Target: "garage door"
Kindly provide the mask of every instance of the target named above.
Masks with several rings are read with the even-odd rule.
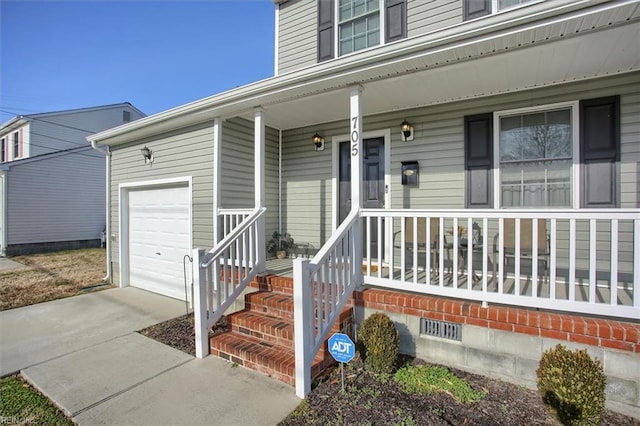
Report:
[[[183,267],[183,257],[190,253],[189,187],[166,187],[162,188],[129,190],[129,284],[133,286],[183,300],[185,299]]]

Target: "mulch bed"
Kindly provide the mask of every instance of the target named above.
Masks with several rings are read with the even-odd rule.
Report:
[[[456,375],[465,380],[475,389],[485,391],[486,395],[480,402],[469,404],[458,403],[452,396],[445,393],[434,393],[430,395],[420,395],[408,394],[391,379],[384,381],[364,370],[361,361],[357,358],[345,366],[345,394],[341,393],[340,368],[327,371],[321,379],[317,380],[313,391],[292,415],[282,421],[280,425],[300,426],[333,424],[348,425],[559,425],[558,421],[547,411],[537,391],[509,383],[451,368]],[[139,331],[144,335],[195,356],[195,339],[193,313]],[[640,426],[640,420],[632,418],[607,410],[601,425],[623,426],[627,425]],[[209,337],[228,331],[230,326],[224,316],[210,331]],[[422,360],[405,357],[401,362],[424,364]]]

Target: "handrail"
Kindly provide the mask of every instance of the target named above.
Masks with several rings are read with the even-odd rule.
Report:
[[[253,277],[264,269],[264,251],[259,250],[264,246],[264,216],[267,208],[262,207],[257,209],[240,223],[213,248],[206,254],[203,249],[194,249],[193,277],[195,286],[194,299],[194,308],[196,339],[196,357],[202,358],[208,355],[208,329],[220,319],[225,312],[243,292]]]
[[[362,262],[359,212],[356,210],[351,212],[313,259],[295,259],[294,264],[294,324],[296,394],[303,399],[310,391],[311,382],[311,367],[313,360],[352,294],[353,290],[363,282],[361,266]]]
[[[224,250],[228,249],[231,244],[252,225],[267,211],[265,207],[259,209],[255,209],[252,214],[248,217],[228,234],[213,248],[209,252],[205,254],[205,257],[201,266],[203,268],[210,266],[214,259],[218,257]]]

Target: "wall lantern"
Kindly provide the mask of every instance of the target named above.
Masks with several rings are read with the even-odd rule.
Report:
[[[315,151],[323,151],[324,149],[324,143],[325,141],[323,137],[322,137],[317,133],[315,133],[312,138],[315,147]]]
[[[408,121],[404,120],[401,124],[402,141],[411,141],[415,138],[413,133],[414,129],[413,127]]]
[[[140,150],[144,158],[145,164],[154,162],[153,161],[153,152],[146,146]]]

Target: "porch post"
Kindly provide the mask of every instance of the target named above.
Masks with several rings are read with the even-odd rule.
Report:
[[[360,211],[362,204],[361,190],[362,176],[362,116],[360,96],[363,88],[359,85],[351,89],[350,96],[350,142],[351,164],[351,211]],[[363,281],[362,270],[362,249],[363,241],[361,233],[362,228],[359,223],[353,227],[352,236],[352,254],[351,275],[356,282],[356,288],[361,285]]]
[[[254,175],[255,209],[263,208],[265,204],[265,128],[264,111],[260,108],[256,108],[254,115]],[[257,257],[256,262],[256,266],[258,273],[264,272],[266,256],[265,237],[265,218],[264,215],[257,221],[256,251]]]
[[[361,209],[361,196],[362,168],[361,155],[362,145],[361,141],[362,127],[362,122],[360,96],[362,90],[362,86],[355,86],[350,93],[350,142],[351,164],[351,211]]]
[[[206,300],[207,289],[206,288],[206,280],[201,267],[202,261],[205,251],[197,248],[192,250],[192,275],[195,287],[194,296],[194,319],[196,355],[197,358],[203,358],[209,355],[208,324],[208,308]]]
[[[220,240],[219,227],[219,217],[221,186],[221,139],[221,124],[219,118],[215,118],[213,126],[213,238],[214,236],[213,246],[216,246]]]

